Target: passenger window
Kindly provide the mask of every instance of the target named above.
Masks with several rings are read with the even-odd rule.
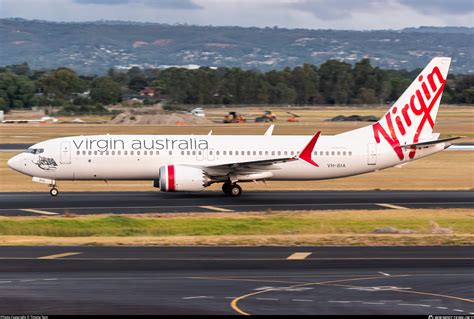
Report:
[[[333,152],[332,150],[331,155],[334,156],[335,154],[334,150]]]
[[[288,152],[286,151],[284,151],[284,155],[287,156],[288,154]]]
[[[115,155],[115,151],[112,151],[111,154],[112,155],[114,156]]]
[[[209,155],[213,155],[213,151],[211,151],[213,150],[209,151]]]
[[[281,155],[281,151],[279,151],[277,153],[279,157]]]
[[[218,151],[216,151],[216,155],[220,155],[220,152]]]
[[[269,151],[265,151],[265,155],[268,155],[269,153]]]
[[[324,152],[322,151],[320,151],[320,156],[323,156],[324,154]]]
[[[256,151],[253,151],[253,155],[256,155],[257,154]]]
[[[130,155],[134,155],[134,151],[130,151]]]
[[[181,151],[181,155],[184,156],[185,154],[185,152],[183,151]]]
[[[137,151],[137,155],[140,155],[140,151]]]
[[[247,155],[251,155],[251,152],[249,151],[247,151]]]
[[[326,151],[326,156],[329,156],[329,151]]]
[[[340,156],[340,151],[337,151],[337,155]]]
[[[173,155],[173,151],[169,151],[169,155],[172,156]]]
[[[127,151],[124,151],[124,155],[127,155]]]
[[[261,151],[259,151],[259,155],[263,155],[263,152]]]
[[[192,155],[196,155],[196,151],[192,151]],[[171,156],[171,153],[170,154]]]
[[[273,157],[275,155],[275,151],[272,151],[271,154]]]
[[[145,155],[147,155],[147,151],[145,149],[144,154]]]
[[[200,151],[198,151],[198,155],[202,155],[202,152]]]
[[[294,151],[289,152],[292,154],[290,155],[294,155]]]
[[[352,151],[350,151],[348,152],[349,156],[352,156]]]
[[[225,150],[224,152],[223,150],[223,155],[227,155]]]
[[[86,155],[86,151],[83,151],[82,154],[85,155]]]
[[[233,152],[231,151],[229,151],[229,155],[233,155]]]
[[[80,155],[80,151],[78,151],[77,150],[76,155]]]
[[[94,154],[96,157],[98,152],[96,150],[95,152],[94,150]]]
[[[108,156],[109,155],[109,151],[106,151],[106,155]]]

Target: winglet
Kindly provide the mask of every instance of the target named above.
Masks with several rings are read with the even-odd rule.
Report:
[[[299,159],[303,160],[312,165],[316,167],[320,166],[312,160],[312,156],[311,156],[316,143],[319,138],[321,131],[318,131],[312,138],[308,144],[306,146],[301,152],[298,157]]]

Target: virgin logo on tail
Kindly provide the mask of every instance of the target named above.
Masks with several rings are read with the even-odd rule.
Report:
[[[444,88],[446,82],[437,66],[435,66],[425,81],[422,75],[418,76],[418,80],[421,84],[421,88],[417,89],[408,102],[401,108],[394,106],[390,111],[385,114],[386,127],[380,121],[372,125],[375,139],[378,144],[381,140],[380,135],[389,143],[398,156],[401,161],[405,158],[400,144],[400,139],[406,135],[409,128],[421,118],[414,134],[413,139],[410,144],[417,143],[423,129],[427,123],[433,128],[434,126],[434,121],[431,115],[431,111],[439,99]],[[412,148],[408,157],[413,158],[417,148]],[[435,80],[435,75],[439,83],[437,84]]]

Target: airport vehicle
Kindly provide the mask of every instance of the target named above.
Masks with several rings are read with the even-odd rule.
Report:
[[[224,123],[245,123],[246,121],[245,117],[243,115],[239,114],[236,113],[238,112],[229,112],[229,114],[224,117]]]
[[[272,136],[273,125],[265,135],[112,135],[78,136],[52,139],[35,144],[25,152],[15,156],[8,161],[9,168],[33,177],[33,181],[50,184],[52,196],[58,195],[57,180],[151,180],[162,192],[201,191],[213,183],[222,183],[223,192],[231,196],[239,196],[242,190],[238,183],[263,180],[318,180],[344,177],[371,172],[403,164],[441,151],[449,147],[451,141],[459,137],[439,139],[440,134],[433,131],[450,64],[451,58],[439,57],[433,59],[379,121],[367,126],[333,136],[322,136],[319,130],[312,136]]]
[[[204,118],[205,117],[205,113],[203,109],[200,107],[196,108],[194,108],[194,109],[190,111],[190,115],[191,114],[195,116]]]
[[[263,115],[255,119],[255,122],[272,122],[276,121],[276,115],[273,114],[272,111],[266,110]]]

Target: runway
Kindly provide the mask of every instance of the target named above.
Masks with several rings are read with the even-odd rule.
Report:
[[[446,314],[463,315],[474,314],[474,247],[465,247],[0,247],[0,313],[43,314],[232,314],[422,314]]]
[[[199,193],[162,193],[158,192],[80,192],[60,193],[58,197],[51,197],[48,192],[40,193],[0,193],[0,216],[19,216],[60,215],[66,213],[73,213],[78,215],[111,213],[116,214],[155,213],[219,212],[238,212],[251,211],[258,212],[294,210],[386,209],[425,208],[474,208],[474,191],[289,191],[245,192],[241,197],[233,198],[225,195],[221,192],[206,191]]]

